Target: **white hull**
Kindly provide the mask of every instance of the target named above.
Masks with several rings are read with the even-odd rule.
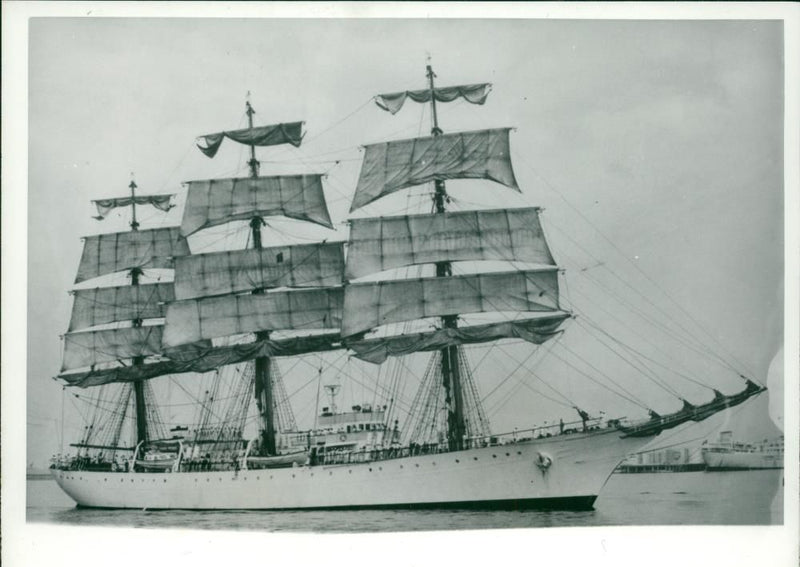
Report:
[[[719,470],[739,470],[762,469],[773,469],[784,468],[782,455],[765,452],[745,452],[741,451],[719,452],[715,452],[703,451],[703,458],[709,471]]]
[[[54,470],[54,475],[61,488],[82,507],[152,509],[283,509],[453,506],[590,508],[615,467],[630,453],[647,443],[651,438],[621,438],[620,431],[605,429],[582,434],[575,434],[462,451],[385,460],[368,463],[239,471],[160,473],[122,473]],[[542,456],[552,460],[547,468],[542,467]]]

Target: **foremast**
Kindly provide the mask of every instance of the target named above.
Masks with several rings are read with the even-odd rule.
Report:
[[[466,430],[464,414],[464,404],[459,363],[459,345],[452,345],[440,350],[440,360],[447,413],[447,438],[449,450],[458,450],[462,448]],[[431,65],[427,65],[426,70],[429,81],[432,122],[431,136],[437,137],[443,133],[438,124],[434,79],[435,75]],[[436,214],[444,214],[446,210],[447,194],[444,179],[434,179],[434,209]],[[436,277],[452,277],[452,264],[449,260],[435,263],[436,271]],[[443,327],[447,329],[456,329],[458,325],[457,315],[446,315],[441,318]]]
[[[256,400],[260,421],[260,452],[265,455],[276,455],[276,427],[273,409],[273,387],[271,375],[272,358],[265,356],[259,356],[254,360],[255,378],[254,396]],[[266,224],[264,220],[259,214],[254,214],[249,223],[254,250],[262,250],[261,227]],[[255,144],[250,143],[250,159],[248,163],[251,178],[258,179],[260,166],[255,153]],[[253,129],[253,116],[255,112],[251,104],[247,100],[246,109],[249,129]],[[267,330],[255,332],[256,341],[264,341],[269,339],[271,333]],[[252,293],[256,295],[265,293],[263,289],[255,289]]]
[[[432,212],[423,214],[352,219],[346,275],[351,281],[346,288],[342,335],[344,344],[363,359],[379,363],[389,356],[400,356],[429,350],[435,353],[413,406],[411,443],[440,443],[430,437],[435,430],[444,435],[447,450],[460,450],[468,446],[468,438],[489,435],[489,427],[462,345],[495,341],[504,338],[521,338],[538,345],[557,335],[559,325],[570,315],[559,308],[557,270],[540,225],[538,208],[448,211],[447,179],[487,179],[519,192],[509,157],[509,127],[447,134],[439,126],[437,104],[462,98],[473,104],[484,104],[491,87],[488,83],[436,88],[433,68],[426,66],[427,89],[378,95],[375,103],[395,115],[408,98],[419,103],[431,102],[432,127],[430,136],[368,145],[351,207],[351,212],[396,191],[433,182]],[[453,261],[495,261],[537,264],[537,268],[504,272],[453,273]],[[426,264],[435,266],[434,277],[355,282],[360,277],[395,268]],[[535,318],[519,318],[482,325],[458,325],[464,314],[541,312]],[[389,325],[430,318],[436,318],[435,330],[389,336]],[[365,332],[377,331],[377,337],[364,339]]]

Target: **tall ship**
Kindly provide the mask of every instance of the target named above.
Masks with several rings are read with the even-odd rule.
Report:
[[[717,441],[709,443],[708,441],[704,442],[701,450],[707,471],[729,471],[767,469],[782,469],[784,465],[784,441],[783,436],[773,440],[766,439],[760,442],[750,443],[739,442],[734,440],[732,431],[722,431]]]
[[[254,108],[246,102],[247,128],[200,136],[198,148],[212,159],[225,139],[249,147],[248,176],[188,181],[181,225],[141,229],[136,214],[143,207],[169,211],[172,195],[139,195],[132,180],[129,195],[96,201],[100,219],[114,209],[131,210],[130,231],[85,237],[59,379],[70,387],[89,390],[95,403],[73,455],[56,458],[51,471],[61,488],[82,507],[148,509],[311,509],[315,508],[450,507],[590,509],[614,468],[661,432],[741,404],[766,389],[747,377],[740,392],[727,395],[709,387],[710,400],[695,404],[678,397],[679,410],[660,414],[643,405],[642,418],[610,418],[567,403],[566,420],[503,432],[492,431],[481,397],[480,371],[468,349],[513,343],[535,352],[558,339],[576,315],[560,303],[563,274],[553,256],[541,222],[539,207],[460,209],[456,183],[469,179],[500,204],[506,191],[521,193],[511,162],[510,127],[444,132],[438,120],[437,105],[454,101],[483,106],[491,90],[488,83],[439,87],[429,64],[425,89],[376,95],[376,105],[394,115],[408,102],[430,105],[431,135],[367,144],[351,203],[346,241],[334,227],[324,195],[324,174],[262,175],[255,148],[304,143],[303,121],[254,126]],[[165,413],[158,382],[189,376],[204,383],[190,426],[175,426]],[[283,376],[300,363],[318,385],[312,426],[299,428]],[[341,359],[361,364],[361,381],[376,384],[382,398],[339,408]],[[387,195],[423,187],[427,212],[380,216]],[[265,230],[288,218],[298,233],[290,243],[265,237]],[[214,229],[235,224],[247,227],[243,242],[221,237]],[[409,403],[400,393],[413,376],[420,385]],[[485,364],[482,373],[507,372],[502,365]]]

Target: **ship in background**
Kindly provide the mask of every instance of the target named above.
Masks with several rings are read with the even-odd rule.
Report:
[[[760,442],[748,443],[734,441],[732,431],[722,431],[716,442],[704,442],[702,448],[702,456],[708,471],[731,471],[765,469],[784,469],[784,440],[783,436],[771,440],[767,439]]]
[[[644,405],[642,419],[594,417],[562,395],[579,418],[505,433],[493,432],[482,404],[475,366],[467,348],[513,341],[535,349],[558,338],[575,315],[560,304],[561,275],[542,227],[539,207],[458,210],[447,181],[466,179],[486,181],[485,192],[521,191],[511,166],[510,127],[447,133],[440,128],[435,104],[459,100],[482,106],[490,93],[489,83],[437,88],[429,65],[426,89],[377,95],[377,106],[395,115],[407,100],[431,104],[432,135],[367,145],[352,201],[347,244],[334,229],[325,198],[322,173],[262,176],[254,148],[289,144],[299,148],[304,137],[302,121],[254,127],[252,106],[247,102],[248,128],[202,136],[198,148],[213,158],[225,138],[250,147],[249,176],[189,181],[181,226],[139,230],[136,206],[170,210],[171,195],[137,195],[132,181],[129,196],[96,201],[100,218],[115,208],[132,207],[131,231],[86,237],[77,277],[73,313],[65,338],[61,380],[71,386],[94,389],[93,410],[74,456],[60,458],[52,467],[57,482],[81,507],[185,509],[285,509],[389,507],[590,508],[610,475],[625,456],[640,449],[662,431],[712,416],[766,390],[748,377],[739,393],[727,395],[708,387],[712,399],[695,405],[676,395],[681,409],[661,415]],[[210,375],[210,385],[197,400],[191,428],[169,428],[152,383],[167,376]],[[371,364],[361,373],[379,384],[385,403],[352,405],[349,412],[336,408],[337,383],[322,382],[327,369],[342,373],[326,356],[334,352]],[[313,427],[298,428],[280,367],[302,363],[311,355],[320,391],[327,390],[328,406],[316,409]],[[428,212],[381,217],[379,204],[386,195],[417,186],[430,187]],[[261,230],[276,218],[290,218],[325,232],[319,239],[297,234],[302,243],[265,242]],[[429,358],[411,406],[402,409],[400,390],[410,373],[407,358]],[[230,239],[202,233],[234,223],[247,223],[247,238],[233,247]],[[245,427],[255,398],[257,433],[249,439]],[[206,252],[202,242],[222,239],[225,249]]]
[[[626,474],[672,472],[694,472],[707,470],[699,447],[671,447],[639,452],[630,456],[618,466],[615,473]]]

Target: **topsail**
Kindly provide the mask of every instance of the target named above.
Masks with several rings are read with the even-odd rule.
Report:
[[[385,324],[409,321],[428,317],[491,312],[558,311],[558,273],[556,268],[538,270],[462,275],[445,278],[420,278],[351,284],[345,288],[344,313],[342,324],[342,336],[346,337],[358,334]]]
[[[446,261],[514,261],[550,265],[554,262],[541,227],[538,208],[484,210],[358,219],[352,219],[346,269],[347,278],[352,279],[398,267]]]
[[[134,285],[76,290],[72,292],[74,296],[73,309],[68,331],[80,330],[99,325],[125,321],[164,317],[166,309],[165,303],[174,299],[173,284],[167,283]]]
[[[282,215],[290,218],[307,221],[331,228],[332,224],[322,189],[321,174],[201,180],[188,182],[188,194],[180,230],[182,236],[186,237],[202,229],[238,220],[249,220],[256,216],[273,216]]]
[[[189,299],[279,287],[341,286],[344,261],[343,243],[336,242],[227,251],[185,256],[176,259],[175,281],[176,299]]]
[[[85,237],[84,247],[75,281],[77,283],[97,277],[121,271],[137,268],[172,268],[174,256],[189,254],[189,249],[185,240],[180,237],[178,227],[167,227],[154,229],[96,235]]]
[[[350,211],[354,211],[379,198],[404,188],[422,184],[436,180],[459,179],[489,179],[519,191],[510,160],[509,127],[418,138],[368,145]]]

